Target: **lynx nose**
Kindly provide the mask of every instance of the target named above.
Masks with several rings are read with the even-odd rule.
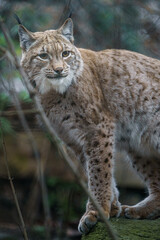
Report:
[[[53,70],[58,74],[62,73],[63,69],[62,67],[58,67]]]

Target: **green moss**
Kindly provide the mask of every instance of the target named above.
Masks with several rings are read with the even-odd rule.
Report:
[[[132,220],[124,218],[120,218],[116,219],[117,218],[112,218],[110,221],[111,225],[112,223],[113,228],[117,233],[119,240],[160,240],[160,219],[154,220]],[[109,239],[104,223],[98,222],[97,224],[88,235],[84,236],[82,236],[82,240],[109,240]]]

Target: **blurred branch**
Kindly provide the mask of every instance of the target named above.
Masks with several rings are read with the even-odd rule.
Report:
[[[11,110],[9,111],[4,111],[0,112],[0,116],[7,117],[17,116],[18,112],[17,114],[17,111]],[[21,112],[25,115],[29,115],[36,114],[40,113],[35,109],[26,109],[28,110],[24,110]]]
[[[15,61],[15,65],[17,69],[20,73],[33,101],[36,107],[40,114],[42,120],[46,128],[52,137],[53,140],[59,151],[63,157],[63,158],[68,165],[70,169],[77,179],[82,187],[84,191],[88,196],[99,213],[99,214],[101,218],[105,223],[107,230],[108,234],[112,240],[118,240],[118,238],[108,220],[102,208],[94,198],[91,193],[88,189],[85,183],[81,177],[80,172],[75,165],[73,161],[68,154],[69,149],[67,149],[67,148],[63,141],[58,137],[55,131],[52,127],[49,120],[46,115],[43,109],[38,96],[37,97],[36,92],[31,85],[27,76],[20,64],[16,54],[14,50],[14,47],[11,40],[7,29],[3,22],[0,23],[0,24],[7,43],[12,55],[13,55]],[[70,155],[73,156],[73,153]]]
[[[14,58],[13,57],[8,50],[1,46],[0,47],[0,60],[2,60],[6,57],[13,66],[14,64]]]
[[[3,134],[2,129],[1,129],[2,135],[2,144],[4,155],[4,159],[6,167],[7,173],[11,188],[15,203],[19,217],[21,223],[21,227],[23,234],[25,240],[28,240],[28,238],[25,224],[23,219],[22,212],[21,212],[19,204],[16,193],[12,179],[9,168],[8,163],[7,152],[5,142],[3,136]],[[1,128],[1,124],[0,123],[0,128]]]

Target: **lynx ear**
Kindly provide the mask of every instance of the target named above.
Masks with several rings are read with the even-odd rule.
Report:
[[[59,30],[60,33],[65,37],[72,43],[74,42],[73,31],[73,23],[71,18],[68,18],[64,23]]]
[[[32,33],[26,29],[23,25],[19,25],[19,31],[20,47],[25,51],[27,51],[30,47],[35,41],[35,39],[33,37],[33,33]]]

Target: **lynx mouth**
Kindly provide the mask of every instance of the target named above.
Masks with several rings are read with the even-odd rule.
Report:
[[[45,76],[49,79],[58,79],[56,80],[63,78],[67,76],[67,74],[62,75],[56,74],[58,75],[47,75]]]

